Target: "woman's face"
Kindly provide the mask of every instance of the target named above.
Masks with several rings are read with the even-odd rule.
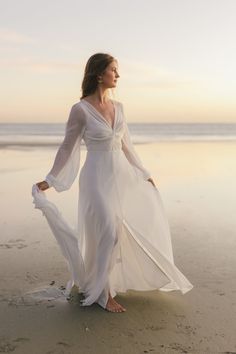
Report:
[[[112,61],[107,67],[103,75],[102,76],[102,81],[103,81],[102,85],[108,88],[111,88],[116,86],[116,84],[118,77],[120,77],[118,73],[118,66],[117,61]]]

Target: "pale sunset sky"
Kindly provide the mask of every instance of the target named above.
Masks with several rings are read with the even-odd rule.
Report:
[[[118,60],[119,77],[113,98],[123,102],[128,122],[236,122],[236,0],[147,0],[115,1],[43,0],[39,1],[29,0],[14,0],[6,1],[0,0],[0,87],[1,93],[0,122],[55,122],[64,123],[67,119],[71,106],[80,100],[83,72],[87,59],[96,52],[103,52],[111,54]]]

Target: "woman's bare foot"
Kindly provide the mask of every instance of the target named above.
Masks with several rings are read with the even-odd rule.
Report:
[[[112,297],[109,291],[109,296],[106,306],[105,310],[106,309],[107,311],[114,312],[123,312],[127,310],[120,304],[115,301]]]

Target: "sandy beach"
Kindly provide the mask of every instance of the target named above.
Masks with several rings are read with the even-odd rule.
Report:
[[[143,292],[129,291],[116,297],[128,310],[124,313],[110,313],[95,304],[86,308],[79,307],[79,300],[76,294],[68,301],[33,298],[27,295],[39,289],[50,289],[54,291],[64,287],[69,279],[69,272],[65,260],[47,223],[40,210],[35,209],[32,202],[31,189],[33,184],[44,179],[52,164],[57,149],[42,147],[13,147],[0,149],[1,168],[0,183],[0,205],[1,209],[0,228],[1,233],[0,252],[0,353],[29,354],[97,354],[186,353],[212,354],[221,353],[236,353],[236,284],[235,279],[236,259],[235,255],[236,239],[235,235],[236,225],[235,211],[236,207],[236,167],[235,163],[236,149],[236,142],[165,142],[136,145],[136,149],[146,167],[152,171],[154,180],[160,192],[165,206],[171,229],[175,263],[195,287],[184,296],[179,292],[164,293],[159,291]],[[73,225],[77,223],[78,177],[71,189],[59,194],[52,188],[47,191],[47,195],[56,202],[65,218]],[[86,150],[82,149],[81,167],[85,159]]]

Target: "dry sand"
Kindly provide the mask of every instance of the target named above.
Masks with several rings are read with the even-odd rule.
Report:
[[[83,308],[79,306],[78,300],[75,296],[69,301],[30,298],[25,294],[43,288],[49,288],[55,291],[66,285],[69,275],[67,265],[41,211],[33,207],[31,192],[32,184],[42,180],[51,167],[56,150],[51,148],[10,148],[0,150],[1,165],[0,184],[0,205],[1,209],[0,228],[1,232],[0,255],[0,353],[29,354],[73,354],[100,353],[107,354],[120,353],[124,354],[155,353],[236,353],[235,327],[236,291],[235,273],[236,223],[235,212],[236,208],[236,167],[235,163],[236,143],[224,142],[164,142],[135,146],[146,167],[150,169],[161,194],[165,206],[171,229],[175,263],[193,284],[194,288],[184,296],[179,292],[164,293],[159,291],[143,292],[129,291],[116,297],[128,310],[124,313],[108,313],[96,304]],[[76,223],[77,201],[77,180],[68,192],[58,193],[52,189],[47,191],[51,199],[57,202],[63,214],[71,224]],[[87,153],[83,149],[81,166]]]

